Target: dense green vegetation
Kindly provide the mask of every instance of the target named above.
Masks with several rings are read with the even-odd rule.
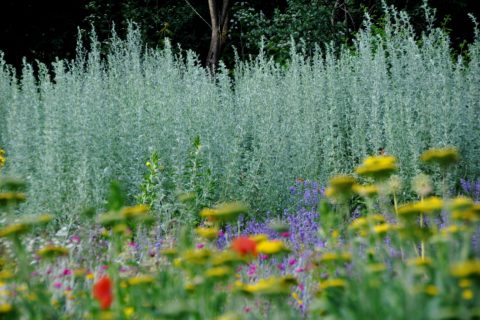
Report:
[[[57,57],[73,59],[78,27],[89,32],[94,25],[101,43],[107,45],[113,24],[122,37],[126,35],[128,20],[140,24],[142,42],[153,48],[163,46],[165,37],[169,38],[176,48],[177,44],[200,55],[200,61],[205,62],[211,35],[209,26],[210,20],[207,0],[117,0],[73,0],[68,2],[55,0],[42,2],[27,0],[4,0],[1,5],[0,34],[2,39],[0,50],[6,52],[6,61],[20,68],[22,57],[32,62],[37,59],[48,64]],[[265,52],[274,56],[276,60],[282,62],[288,57],[291,36],[299,47],[312,54],[314,45],[332,41],[336,44],[350,44],[356,33],[360,29],[365,13],[381,28],[384,12],[381,0],[266,0],[236,1],[232,0],[229,18],[228,38],[222,58],[230,68],[234,65],[234,47],[242,59],[247,59],[250,54],[257,55],[259,51],[259,39],[265,37]],[[465,42],[471,43],[473,39],[472,25],[467,16],[468,12],[480,18],[480,12],[475,0],[443,0],[428,2],[437,12],[435,24],[449,32],[452,44],[457,51],[462,52]],[[419,33],[427,29],[421,0],[386,0],[387,4],[408,12],[415,30]]]
[[[109,52],[101,59],[100,45],[94,37],[87,51],[80,45],[75,62],[55,62],[52,78],[43,64],[39,66],[39,79],[35,79],[32,66],[25,63],[19,82],[6,63],[1,63],[0,86],[1,96],[0,111],[5,120],[0,123],[0,142],[12,160],[7,165],[5,172],[25,177],[30,187],[30,211],[46,210],[69,216],[86,205],[101,205],[105,198],[105,188],[113,178],[122,181],[131,200],[138,192],[145,171],[144,162],[156,151],[173,192],[186,192],[196,189],[184,176],[201,176],[194,182],[207,192],[210,200],[243,199],[262,211],[281,208],[287,199],[281,195],[296,177],[326,180],[331,174],[348,172],[364,157],[383,149],[399,157],[403,176],[413,176],[421,170],[416,160],[421,151],[433,146],[455,145],[461,149],[462,161],[450,178],[477,177],[480,171],[478,156],[480,148],[478,124],[480,105],[478,85],[480,73],[479,41],[468,47],[467,58],[452,58],[449,38],[441,29],[432,29],[417,39],[405,15],[392,12],[381,35],[368,23],[355,39],[353,48],[320,50],[307,59],[292,47],[289,67],[285,67],[276,63],[263,53],[254,59],[237,63],[233,77],[228,70],[221,68],[215,78],[211,78],[193,53],[173,54],[169,46],[161,50],[144,50],[139,30],[132,27],[125,41],[113,36]],[[201,158],[202,167],[191,168],[190,148],[198,135],[199,147],[193,157]]]

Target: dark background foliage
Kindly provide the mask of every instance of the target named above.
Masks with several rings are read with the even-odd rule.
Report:
[[[3,0],[0,5],[0,50],[4,52],[6,62],[19,67],[24,56],[30,63],[36,59],[48,63],[58,58],[74,58],[78,29],[89,30],[94,26],[101,42],[107,40],[114,24],[117,31],[120,35],[124,34],[128,21],[134,21],[140,25],[145,43],[151,47],[162,46],[165,37],[170,38],[174,44],[180,44],[183,49],[191,49],[198,53],[203,62],[208,51],[210,34],[207,0],[46,0],[42,1],[26,0]],[[249,1],[234,1],[230,16],[231,21],[227,47],[222,57],[229,65],[233,60],[234,54],[233,47],[237,48],[240,57],[245,59],[248,55],[258,53],[260,39],[264,37],[265,51],[280,61],[285,60],[288,55],[290,40],[293,36],[300,48],[309,52],[314,48],[314,43],[332,41],[337,44],[348,43],[360,26],[366,11],[381,26],[382,6],[381,0],[253,0]],[[475,0],[430,0],[429,5],[437,10],[437,25],[450,32],[452,43],[457,50],[461,50],[463,44],[472,40],[474,26],[466,14],[471,13],[479,18],[480,12]],[[420,31],[425,27],[421,0],[390,0],[386,2],[408,11],[416,30]]]

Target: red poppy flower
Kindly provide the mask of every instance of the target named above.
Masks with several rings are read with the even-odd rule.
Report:
[[[250,254],[254,256],[258,255],[257,254],[256,247],[256,242],[253,240],[247,237],[242,236],[237,238],[233,240],[231,245],[232,249],[238,253],[242,256],[248,255]]]
[[[107,276],[103,276],[103,277],[99,279],[97,283],[94,284],[93,289],[93,297],[97,300],[99,301],[101,309],[106,310],[104,309],[109,309],[113,301],[112,284],[112,283],[111,279]]]

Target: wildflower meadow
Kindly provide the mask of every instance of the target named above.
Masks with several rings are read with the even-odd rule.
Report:
[[[88,41],[79,38],[75,60],[59,60],[51,66],[25,63],[20,73],[0,59],[0,319],[413,319],[480,319],[480,35],[474,22],[475,41],[461,54],[453,54],[447,33],[435,27],[417,36],[406,14],[390,9],[382,33],[367,19],[352,45],[336,48],[327,45],[310,57],[292,47],[289,62],[280,66],[263,53],[246,61],[237,61],[234,70],[221,65],[215,74],[202,67],[194,53],[173,49],[168,43],[164,49],[149,49],[141,43],[139,30],[132,24],[125,40],[113,33],[107,44],[99,42],[93,30]]]

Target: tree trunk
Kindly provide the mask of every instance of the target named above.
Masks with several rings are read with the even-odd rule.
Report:
[[[206,64],[212,73],[213,74],[217,68],[220,57],[225,45],[227,36],[228,28],[228,15],[230,7],[230,0],[221,0],[222,4],[220,9],[218,5],[220,0],[208,0],[212,31],[210,46],[208,55],[207,56]]]

